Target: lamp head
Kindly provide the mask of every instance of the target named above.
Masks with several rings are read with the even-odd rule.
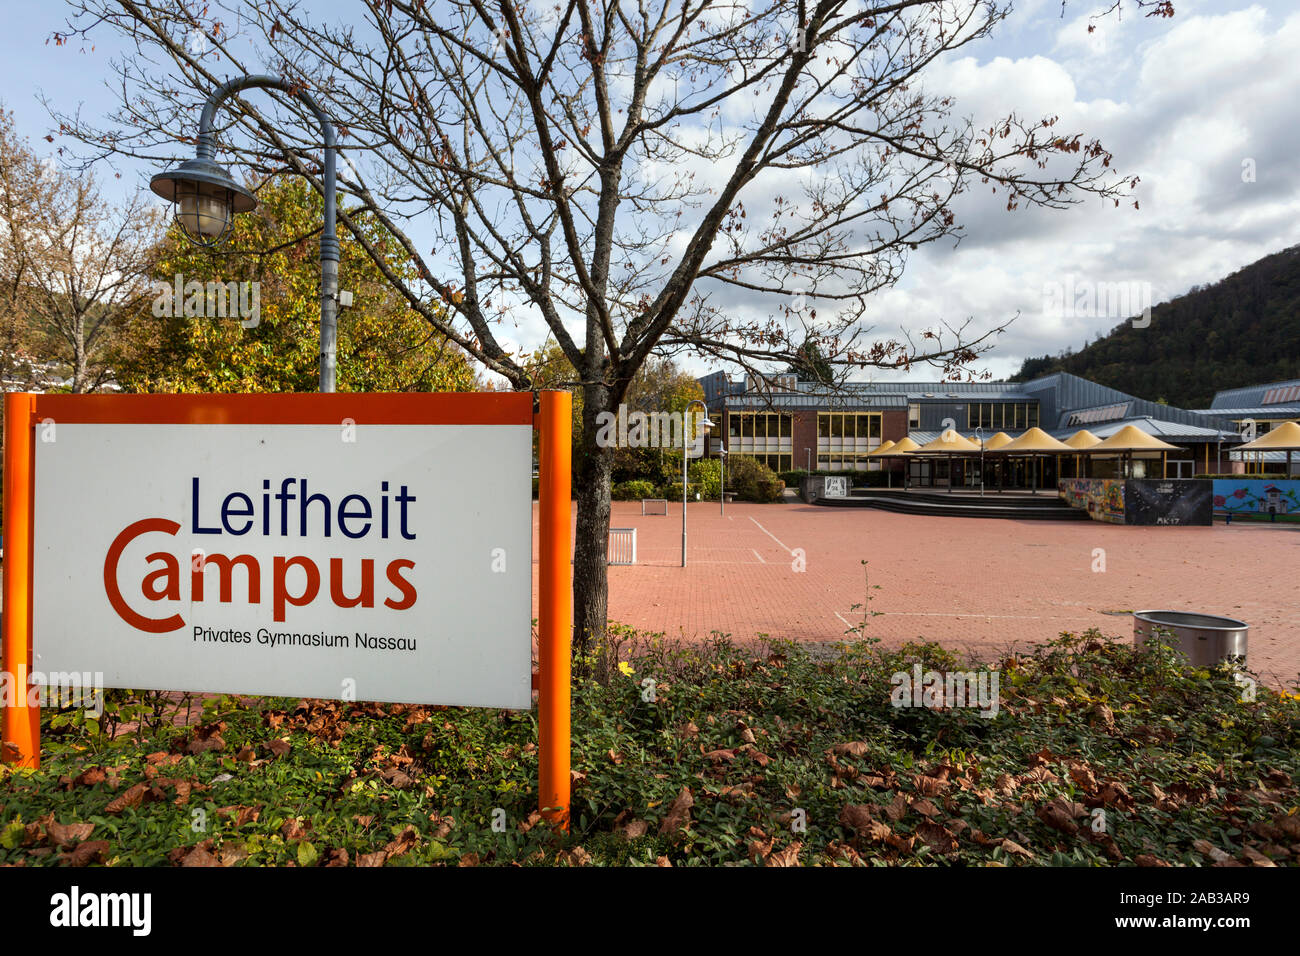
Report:
[[[152,177],[150,187],[152,191],[173,204],[175,218],[187,238],[199,245],[211,246],[221,239],[231,226],[235,214],[252,210],[256,207],[256,200],[249,191],[234,181],[227,170],[212,160],[196,158],[184,162],[172,169]]]

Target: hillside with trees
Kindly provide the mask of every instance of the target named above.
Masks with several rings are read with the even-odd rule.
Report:
[[[1300,377],[1300,245],[1265,257],[1211,285],[1193,287],[1188,293],[1152,308],[1150,327],[1138,328],[1127,319],[1106,335],[1077,352],[1026,359],[1013,381],[1023,381],[1058,371],[1068,372],[1129,393],[1186,408],[1206,408],[1217,390]]]

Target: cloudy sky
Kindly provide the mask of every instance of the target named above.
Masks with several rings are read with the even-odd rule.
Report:
[[[983,365],[997,377],[1013,373],[1024,357],[1078,347],[1128,317],[1099,309],[1054,308],[1054,291],[1113,283],[1158,302],[1219,278],[1269,253],[1300,243],[1300,125],[1296,118],[1300,75],[1300,15],[1294,3],[1178,0],[1173,20],[1110,15],[1088,32],[1091,16],[1110,4],[1069,2],[1063,14],[1060,0],[1022,0],[992,40],[967,47],[929,73],[926,88],[956,96],[956,114],[984,123],[1013,110],[1025,116],[1059,114],[1061,127],[1101,138],[1123,173],[1140,175],[1139,209],[1092,200],[1067,211],[1005,211],[1005,200],[976,192],[962,198],[957,213],[967,232],[961,243],[928,247],[913,254],[903,281],[876,302],[876,326],[882,334],[971,318],[981,328],[1019,316]],[[62,25],[63,5],[46,1],[13,8],[0,38],[0,90],[21,131],[42,149],[51,123],[37,96],[44,93],[60,110],[103,116],[114,107],[114,93],[104,86],[113,49],[46,45],[50,32]],[[139,167],[109,185],[114,191],[140,188],[154,170]],[[520,340],[528,340],[533,330],[520,328]]]

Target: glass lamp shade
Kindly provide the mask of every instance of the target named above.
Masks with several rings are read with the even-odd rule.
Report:
[[[226,170],[211,160],[196,157],[171,170],[153,176],[149,185],[152,191],[173,204],[175,218],[187,238],[199,245],[212,246],[231,228],[234,215],[255,209],[256,201],[252,194],[233,180]]]
[[[231,191],[203,184],[181,184],[177,189],[175,218],[188,237],[196,242],[205,243],[215,242],[229,229],[233,216],[233,199]]]

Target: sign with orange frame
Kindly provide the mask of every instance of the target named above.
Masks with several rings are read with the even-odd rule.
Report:
[[[543,392],[537,413],[530,393],[372,395],[7,395],[5,399],[4,527],[4,665],[10,684],[34,692],[56,675],[94,674],[96,686],[526,709],[532,704],[532,463],[534,427],[540,428],[541,702],[543,722],[543,808],[567,807],[569,588],[569,395]],[[2,712],[6,760],[39,763],[39,709],[17,694]],[[563,748],[563,782],[544,764]]]

